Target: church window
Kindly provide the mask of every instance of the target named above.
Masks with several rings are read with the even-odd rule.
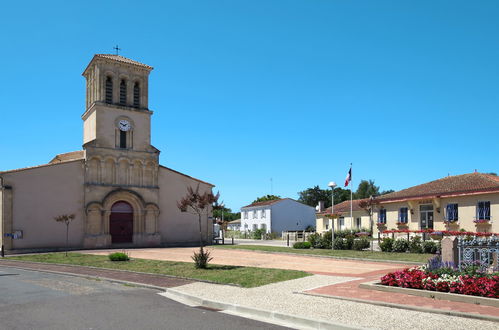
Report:
[[[113,99],[112,95],[113,93],[113,85],[112,78],[108,76],[106,79],[105,86],[105,102],[108,103],[112,103]]]
[[[140,87],[139,82],[135,82],[133,92],[133,106],[138,108],[139,106],[140,108]]]
[[[120,129],[120,148],[124,148],[128,147],[126,145],[127,132],[125,131],[121,131]]]
[[[120,85],[120,104],[122,105],[126,105],[126,97],[127,99],[126,90],[126,81],[123,79],[122,78]]]

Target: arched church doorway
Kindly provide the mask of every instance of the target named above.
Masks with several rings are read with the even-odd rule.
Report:
[[[118,243],[129,243],[133,242],[133,207],[129,203],[122,201],[118,201],[112,205],[109,224],[110,226],[110,233],[113,244]]]

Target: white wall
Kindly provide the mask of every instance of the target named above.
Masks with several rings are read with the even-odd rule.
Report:
[[[315,226],[315,208],[300,203],[290,199],[286,199],[271,206],[272,210],[272,232],[276,232],[279,233],[283,231],[303,230],[310,226]]]
[[[241,224],[240,231],[253,231],[256,224],[257,229],[261,229],[264,224],[267,232],[270,232],[271,224],[271,210],[269,204],[264,206],[247,208],[241,209]],[[245,212],[247,212],[247,218],[245,218]],[[256,211],[256,218],[254,215],[254,211]]]

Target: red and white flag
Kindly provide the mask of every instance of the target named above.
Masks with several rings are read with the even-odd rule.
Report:
[[[347,187],[349,185],[352,178],[352,168],[350,168],[348,173],[347,174],[345,181],[345,187]]]

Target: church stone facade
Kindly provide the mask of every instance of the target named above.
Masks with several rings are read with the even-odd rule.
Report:
[[[151,145],[151,117],[153,113],[148,107],[148,76],[153,68],[149,66],[118,55],[96,54],[82,74],[86,79],[86,110],[83,114],[83,150],[57,155],[48,164],[27,168],[0,172],[0,213],[2,245],[8,250],[55,248],[65,246],[65,226],[52,220],[56,216],[62,214],[75,214],[76,218],[70,225],[70,246],[75,248],[130,247],[180,245],[194,244],[199,241],[198,216],[179,212],[176,202],[187,193],[187,187],[200,187],[200,191],[211,191],[213,185],[159,165],[159,150]],[[207,213],[203,219],[203,234],[206,241],[211,237],[212,227]]]

